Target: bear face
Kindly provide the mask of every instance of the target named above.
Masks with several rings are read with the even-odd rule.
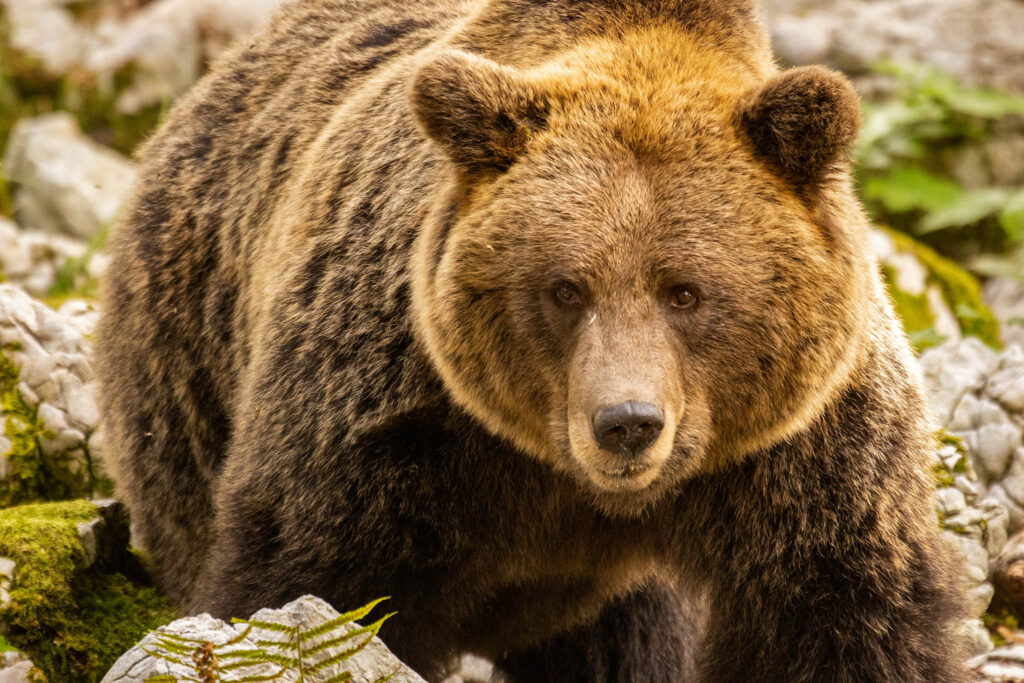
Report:
[[[781,440],[810,423],[847,380],[877,292],[870,271],[863,216],[855,215],[842,156],[857,131],[857,100],[845,79],[823,69],[798,69],[780,75],[761,71],[720,52],[711,52],[676,31],[654,28],[606,45],[596,40],[532,69],[515,69],[460,51],[441,52],[422,67],[413,84],[412,102],[422,129],[453,161],[452,183],[418,242],[414,271],[414,309],[426,348],[453,397],[492,431],[575,478],[603,510],[636,515],[684,479]]]

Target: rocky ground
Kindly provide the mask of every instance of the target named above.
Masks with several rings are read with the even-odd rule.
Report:
[[[117,683],[201,672],[211,661],[202,644],[210,641],[223,661],[260,640],[281,641],[277,654],[290,652],[278,635],[314,632],[344,638],[323,649],[324,660],[358,642],[362,648],[352,657],[325,665],[306,680],[325,680],[346,670],[367,683],[395,672],[395,681],[422,680],[392,657],[370,626],[361,631],[353,622],[371,623],[375,615],[339,615],[323,602],[308,596],[278,610],[253,614],[252,628],[201,617],[181,619],[148,584],[142,565],[131,552],[126,510],[113,500],[91,365],[93,334],[99,313],[96,297],[106,267],[103,239],[135,177],[135,163],[123,153],[135,138],[119,130],[83,133],[81,113],[18,111],[19,121],[1,121],[3,162],[0,185],[0,531],[0,683],[23,683],[45,673],[51,681],[102,680]],[[962,268],[900,232],[879,228],[873,235],[874,248],[896,304],[917,347],[940,439],[935,449],[936,515],[948,540],[960,550],[973,613],[963,627],[977,681],[1024,681],[1024,636],[1013,613],[990,613],[998,577],[990,571],[1013,535],[1024,530],[1024,327],[1024,286],[1012,278],[990,278],[983,286]],[[111,121],[132,121],[148,108],[160,108],[185,91],[229,40],[258,24],[282,0],[98,0],[80,4],[57,0],[0,0],[9,49],[51,78],[85,78],[99,87]],[[1024,6],[1017,0],[869,1],[767,0],[766,7],[778,53],[787,63],[827,62],[859,75],[878,57],[910,57],[979,82],[1024,91],[1024,54],[1016,27],[1024,23]],[[1024,136],[1012,129],[1000,142],[955,165],[972,168],[972,183],[1024,184]],[[246,660],[224,681],[279,672],[281,659]],[[450,683],[488,679],[489,664],[470,657]]]

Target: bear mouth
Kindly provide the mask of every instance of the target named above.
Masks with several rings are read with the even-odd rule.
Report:
[[[591,484],[607,493],[633,493],[647,489],[658,479],[661,469],[651,461],[630,462],[613,468],[591,469],[588,474]]]
[[[600,473],[605,476],[615,479],[630,479],[641,475],[651,469],[651,465],[646,463],[636,463],[627,465],[619,469],[603,470]]]

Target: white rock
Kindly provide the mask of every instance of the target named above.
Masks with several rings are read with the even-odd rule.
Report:
[[[23,661],[12,666],[0,669],[0,683],[32,683],[34,679],[31,675],[33,668],[32,662],[28,661]]]
[[[1024,508],[1009,496],[1003,488],[1001,484],[997,482],[989,486],[987,490],[987,496],[1001,504],[1008,513],[1009,521],[1008,527],[1011,533],[1024,527]]]
[[[1024,447],[1017,447],[1011,457],[1011,463],[1003,477],[1000,480],[1001,485],[1009,496],[1019,503],[1024,504]]]
[[[971,614],[975,614],[979,615],[986,611],[992,600],[994,593],[994,588],[990,583],[984,582],[968,590],[967,596]]]
[[[1003,340],[1008,346],[1013,345],[1024,346],[1024,283],[1013,279],[1002,277],[989,278],[983,288],[983,297],[993,313],[1003,324],[1001,331]],[[1017,165],[1021,166],[1018,158]]]
[[[973,504],[982,493],[982,489],[976,481],[972,481],[966,477],[955,477],[953,486],[957,488],[964,495],[965,499],[968,504]]]
[[[966,500],[962,492],[954,487],[943,487],[936,490],[936,495],[938,508],[948,516],[957,514],[963,512],[966,508]]]
[[[989,554],[981,541],[963,536],[948,530],[944,530],[943,535],[954,547],[958,549],[968,569],[965,575],[972,578],[980,576],[983,581],[987,577]],[[980,617],[980,611],[976,613]]]
[[[928,394],[930,407],[942,425],[948,425],[958,404],[967,393],[980,391],[998,363],[998,356],[978,339],[969,337],[957,342],[949,342],[928,350],[920,358],[920,365]]]
[[[135,165],[126,158],[86,137],[70,114],[56,113],[20,121],[12,132],[4,159],[4,166],[9,177],[17,183],[15,195],[15,210],[20,223],[30,228],[88,238],[113,221],[131,188],[135,175]]]
[[[209,642],[221,648],[220,657],[224,662],[224,652],[256,649],[255,641],[264,640],[280,642],[287,637],[278,632],[256,627],[249,629],[243,624],[229,625],[206,614],[177,620],[162,628],[162,632],[186,638],[198,643]],[[304,680],[315,683],[339,676],[344,672],[351,672],[354,683],[369,683],[387,675],[395,683],[424,683],[423,679],[397,659],[378,638],[374,638],[365,648],[353,657],[311,674],[307,672]],[[195,676],[195,669],[189,664],[178,664],[143,652],[167,652],[160,644],[159,635],[151,633],[119,659],[103,679],[102,683],[140,683],[155,676],[168,675],[182,679]],[[251,620],[301,627],[306,632],[338,617],[338,613],[325,602],[312,596],[304,596],[277,610],[263,609],[252,615]],[[271,676],[281,673],[277,665],[262,663],[221,673],[222,683],[240,680],[244,677]],[[318,655],[324,659],[341,652],[352,642],[328,648]],[[273,680],[289,682],[298,681],[298,672],[287,671]],[[349,632],[358,626],[350,624],[344,627]],[[314,647],[319,642],[314,639],[308,645]]]
[[[14,576],[16,565],[13,560],[5,557],[0,557],[0,608],[5,607],[9,604],[11,599],[9,592]],[[5,666],[10,666],[14,662],[8,662]]]
[[[72,316],[65,316],[34,300],[21,290],[9,284],[0,284],[0,349],[19,371],[18,389],[26,403],[37,410],[37,415],[50,433],[42,435],[40,441],[44,454],[63,457],[50,459],[65,468],[64,474],[71,475],[70,481],[86,488],[91,480],[104,475],[100,452],[92,449],[88,436],[96,430],[99,419],[95,395],[96,381],[88,361],[93,347],[82,331],[93,323],[82,307],[69,306]],[[0,441],[0,477],[10,476],[6,455],[12,446],[9,439],[3,437]],[[76,495],[89,496],[93,492],[84,488],[72,492]],[[0,425],[6,417],[0,408]],[[92,476],[88,476],[86,468],[92,466]],[[85,458],[86,449],[92,457]]]
[[[984,542],[990,557],[994,557],[1000,553],[1008,541],[1009,516],[1005,507],[997,500],[987,498],[976,505],[982,513],[985,520],[985,532]]]
[[[983,623],[980,619],[970,619],[963,622],[959,630],[965,644],[967,652],[967,656],[974,656],[983,654],[992,650],[993,646],[988,632]]]
[[[95,562],[98,556],[97,527],[102,525],[103,521],[99,518],[94,519],[86,522],[81,522],[76,525],[77,532],[84,551],[83,564],[83,568],[88,568]]]
[[[3,653],[3,657],[0,661],[4,667],[11,667],[19,663],[29,661],[29,660],[23,653],[16,651],[8,651]]]
[[[954,74],[970,81],[1024,91],[1024,62],[1021,58],[1020,26],[1024,26],[1024,5],[1014,0],[850,0],[765,0],[764,6],[775,49],[781,60],[790,64],[826,63],[853,72],[862,72],[882,59],[922,63]]]
[[[1020,346],[1014,345],[1007,348],[1000,358],[999,365],[995,372],[989,377],[985,389],[985,393],[1003,406],[1006,410],[1018,413],[1024,413],[1024,351]]]
[[[146,106],[168,101],[182,94],[199,77],[204,64],[212,62],[230,41],[255,29],[279,6],[288,0],[162,0],[128,5],[141,8],[131,12],[105,12],[92,22],[75,16],[65,8],[68,0],[5,0],[11,27],[11,41],[19,50],[39,58],[50,71],[59,74],[74,69],[94,75],[101,83],[110,81],[117,72],[129,71],[132,81],[116,103],[121,112],[132,113]]]
[[[1024,644],[1011,644],[999,647],[986,654],[981,655],[970,660],[968,665],[975,677],[971,680],[977,683],[1003,683],[1024,680]]]
[[[55,284],[57,271],[70,259],[81,259],[89,251],[84,241],[57,234],[22,229],[13,222],[0,217],[0,271],[10,283],[18,285],[34,296],[39,297],[45,296]]]
[[[1007,473],[1012,455],[1021,444],[1022,436],[1021,429],[1014,424],[998,404],[986,398],[977,398],[972,394],[966,394],[954,412],[953,419],[945,426],[949,431],[963,439],[984,481],[998,480]]]
[[[100,312],[94,303],[79,299],[73,299],[62,304],[58,311],[72,327],[84,337],[94,335],[99,321]]]

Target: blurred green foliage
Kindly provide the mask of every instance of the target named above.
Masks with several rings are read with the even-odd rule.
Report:
[[[128,155],[157,127],[166,105],[155,105],[132,114],[120,112],[115,103],[118,95],[131,82],[131,70],[126,69],[103,81],[80,69],[64,74],[52,74],[37,60],[13,48],[10,39],[10,25],[0,4],[0,146],[5,146],[11,131],[19,119],[56,111],[67,111],[74,115],[83,131],[99,142]],[[0,171],[0,214],[11,215],[10,179]]]
[[[99,282],[89,271],[90,262],[94,255],[104,247],[109,233],[110,226],[103,226],[98,233],[91,238],[87,245],[87,250],[82,256],[75,258],[68,258],[57,270],[55,280],[43,301],[55,309],[70,299],[79,299],[96,300],[99,295]]]
[[[856,149],[857,173],[863,197],[875,219],[919,238],[942,253],[966,262],[976,273],[1024,276],[1024,187],[966,187],[957,180],[949,167],[966,151],[994,137],[999,130],[1009,127],[1024,132],[1024,96],[988,89],[965,86],[950,76],[922,66],[882,63],[876,71],[895,80],[894,95],[879,102],[865,104],[863,129]]]

